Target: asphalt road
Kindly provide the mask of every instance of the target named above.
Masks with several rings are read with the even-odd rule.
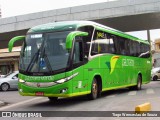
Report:
[[[101,97],[95,100],[89,100],[84,96],[72,98],[61,98],[58,102],[54,103],[49,102],[48,98],[40,97],[28,97],[20,96],[17,91],[12,91],[4,92],[0,91],[0,101],[4,101],[7,105],[0,107],[0,111],[134,111],[136,106],[143,103],[150,102],[151,103],[152,111],[160,111],[160,81],[153,81],[148,84],[142,86],[142,90],[138,91],[131,90],[127,89],[123,89],[108,91],[103,93]],[[136,120],[151,120],[157,120],[160,118],[152,117],[132,117],[116,117],[110,118],[110,117],[106,120],[110,119],[115,120],[129,120],[127,119]],[[58,118],[60,117],[54,117],[54,120],[56,119],[59,120],[64,119],[62,120],[75,119],[72,117],[64,117]],[[103,117],[88,117],[87,120],[92,119],[99,120],[103,119],[107,119]],[[52,119],[51,117],[47,117],[45,118],[37,118],[37,120],[46,119],[44,120]],[[76,120],[81,118],[84,117],[79,115],[79,117],[76,117]],[[5,119],[9,120],[9,117]],[[93,113],[96,114],[96,112]],[[71,114],[73,113],[68,113]]]

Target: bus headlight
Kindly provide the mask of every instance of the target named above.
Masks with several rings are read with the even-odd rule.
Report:
[[[73,78],[78,75],[78,72],[68,77],[55,81],[55,82],[60,84],[65,82]]]
[[[66,82],[68,80],[66,78],[62,79],[61,79],[55,82],[60,84]]]
[[[20,84],[21,83],[25,83],[25,81],[21,79],[19,79]]]

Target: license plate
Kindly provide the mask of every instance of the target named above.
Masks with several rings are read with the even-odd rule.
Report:
[[[44,92],[36,92],[35,95],[38,96],[44,96]]]

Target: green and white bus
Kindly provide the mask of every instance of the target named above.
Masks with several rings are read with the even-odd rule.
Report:
[[[128,88],[141,89],[141,85],[145,84],[150,82],[151,74],[151,62],[150,45],[148,41],[139,39],[130,35],[100,24],[94,22],[88,21],[66,21],[62,22],[58,22],[41,25],[32,28],[28,31],[26,36],[18,36],[11,39],[9,43],[9,49],[10,53],[14,44],[17,40],[23,40],[23,44],[20,55],[19,68],[19,83],[18,85],[19,93],[24,96],[41,96],[48,97],[52,101],[56,100],[60,97],[69,97],[83,95],[87,95],[91,99],[95,99],[100,96],[102,91],[128,87]]]

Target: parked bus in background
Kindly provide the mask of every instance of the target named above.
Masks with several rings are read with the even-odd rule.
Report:
[[[145,40],[141,40],[137,38],[127,34],[103,25],[94,22],[88,21],[66,21],[62,22],[58,22],[41,25],[31,28],[28,32],[26,36],[18,36],[11,39],[9,43],[9,51],[12,51],[12,48],[15,41],[19,40],[23,40],[23,45],[21,51],[19,65],[19,93],[24,96],[43,96],[47,97],[52,101],[58,100],[58,97],[69,97],[83,95],[87,95],[91,99],[95,99],[100,96],[101,92],[103,91],[127,87],[137,89],[137,90],[141,89],[141,85],[145,84],[150,82],[151,74],[151,65],[150,44]]]

